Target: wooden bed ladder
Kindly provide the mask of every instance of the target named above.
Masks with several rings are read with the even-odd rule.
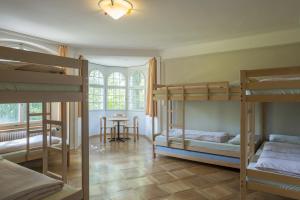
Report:
[[[68,152],[67,145],[67,117],[66,102],[61,102],[61,119],[59,120],[53,120],[51,116],[47,115],[47,103],[44,102],[43,105],[43,173],[48,176],[61,180],[65,183],[67,183],[67,168],[68,164],[67,153]],[[61,152],[62,161],[61,166],[61,174],[59,174],[49,171],[48,162],[49,161],[48,150],[52,150],[56,151]],[[47,128],[54,126],[60,126],[61,128],[61,142],[62,146],[61,148],[57,147],[54,147],[50,144],[48,147],[47,137],[49,132],[50,138],[51,136],[51,128],[49,129]]]
[[[31,118],[34,117],[43,117],[43,112],[41,113],[31,112],[30,105],[30,103],[26,103],[26,140],[26,158],[27,162],[29,160],[30,152],[30,151],[41,150],[42,148],[43,147],[38,147],[30,148],[30,137],[33,135],[35,135],[43,132],[42,125],[41,123],[40,126],[35,126],[31,125],[32,121]],[[51,116],[51,108],[46,114],[47,116]]]
[[[181,128],[182,130],[182,136],[181,147],[179,148],[185,149],[185,88],[186,87],[182,86],[182,92],[179,101],[182,101],[182,124],[179,126],[174,124],[174,118],[175,110],[172,99],[170,98],[169,97],[169,89],[170,88],[166,87],[166,94],[165,100],[166,98],[166,104],[167,110],[166,114],[167,120],[166,118],[167,123],[166,138],[166,145],[168,148],[170,144],[169,137],[169,130],[173,128]]]

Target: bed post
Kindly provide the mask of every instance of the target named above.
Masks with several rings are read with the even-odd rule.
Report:
[[[266,124],[267,112],[266,103],[264,102],[262,103],[261,104],[261,112],[262,114],[261,119],[262,123],[261,121],[262,131],[262,139],[261,137],[262,141],[260,142],[262,142],[266,141],[267,137],[266,128],[267,130]]]
[[[81,128],[82,128],[81,132],[82,136],[81,135],[82,142],[81,140],[82,146],[82,180],[83,198],[84,200],[88,200],[89,198],[89,125],[88,100],[88,61],[84,60],[80,60],[81,62],[81,73],[83,81],[82,92],[82,103],[81,101],[82,109],[82,123]]]
[[[185,88],[183,85],[182,90],[182,121],[183,119],[182,128],[182,148],[185,149]]]
[[[247,130],[247,105],[245,95],[246,74],[246,73],[247,72],[242,70],[240,73],[241,85],[241,108],[240,113],[241,111],[240,118],[240,154],[241,152],[240,159],[240,198],[241,200],[245,200],[247,195],[246,175],[247,159],[247,143],[248,145],[246,132]]]
[[[166,86],[166,126],[167,124],[166,131],[166,146],[169,147],[169,99],[168,90],[168,86]]]
[[[157,158],[156,157],[155,148],[155,114],[154,116],[155,111],[154,102],[155,104],[154,96],[152,96],[152,117],[151,115],[152,121],[152,147],[153,159]]]
[[[43,174],[47,174],[48,170],[48,152],[47,135],[47,116],[46,111],[47,113],[46,105],[47,107],[46,102],[42,102],[42,111],[43,121],[42,119],[43,127]]]
[[[67,103],[65,102],[61,102],[61,117],[62,125],[61,129],[62,141],[62,179],[64,183],[67,183],[67,165],[68,167],[67,160],[67,143],[66,145],[67,139]]]
[[[30,109],[30,103],[26,103],[26,108],[27,106],[26,113],[26,117],[27,115],[26,122],[26,132],[27,130],[26,135],[26,160],[27,162],[29,158],[30,142],[30,115],[29,117]]]

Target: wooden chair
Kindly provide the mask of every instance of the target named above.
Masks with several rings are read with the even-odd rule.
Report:
[[[110,131],[110,135],[112,139],[113,138],[117,136],[115,135],[116,133],[115,126],[107,126],[107,122],[106,124],[107,120],[106,117],[101,117],[100,120],[100,142],[101,144],[103,139],[104,143],[106,143],[107,135],[107,129],[111,130]],[[102,140],[103,135],[104,137]]]
[[[124,136],[122,137],[127,138],[128,138],[128,134],[130,128],[131,129],[133,130],[134,138],[134,142],[136,142],[136,140],[139,140],[139,123],[138,118],[139,117],[135,116],[133,118],[133,124],[131,125],[125,125],[124,128]]]

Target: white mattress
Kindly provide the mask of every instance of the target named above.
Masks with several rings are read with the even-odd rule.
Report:
[[[26,143],[26,138],[21,138],[23,139],[19,139],[10,141],[0,142],[0,154],[2,154],[19,151],[26,149],[27,141]],[[30,137],[30,148],[42,147],[43,136],[41,135],[36,135],[38,136],[34,136]],[[61,143],[61,139],[57,137],[53,137],[52,135],[52,144],[59,144]],[[49,140],[49,135],[48,137],[48,142]]]
[[[256,168],[261,170],[273,172],[289,176],[293,176],[300,177],[300,145],[286,143],[274,142],[266,142],[260,155],[255,166]]]
[[[224,132],[218,132],[206,131],[192,130],[186,129],[185,132],[185,137],[186,139],[195,140],[205,141],[214,142],[223,143],[228,141],[230,137],[228,133]],[[182,129],[170,129],[169,132],[169,137],[174,138],[182,138]],[[163,130],[162,135],[166,135],[166,131],[164,131]]]
[[[210,149],[215,150],[233,151],[238,152],[240,151],[240,145],[236,145],[227,143],[220,143],[204,141],[188,139],[185,139],[185,144],[186,146],[197,147],[201,147]],[[165,145],[166,141],[166,137],[162,135],[160,135],[155,138],[156,145],[161,145],[161,146]],[[181,139],[179,138],[169,138],[171,143],[174,142],[176,143],[181,142]]]
[[[256,182],[262,184],[268,185],[269,186],[276,187],[281,189],[297,191],[300,191],[300,185],[296,185],[288,184],[280,182],[276,182],[267,180],[260,179],[249,177],[247,177],[247,180],[252,182]],[[265,171],[257,168],[256,169],[257,162],[259,159],[263,151],[264,146],[266,143],[265,141],[265,143],[261,145],[261,146],[257,151],[254,157],[250,163],[249,164],[247,168],[252,170],[263,171]],[[291,174],[287,175],[290,176],[290,175]]]
[[[0,159],[0,183],[2,183],[0,189],[0,200],[25,200],[42,199],[57,192],[61,191],[64,185],[62,181],[56,180],[34,171],[26,168],[4,159]]]

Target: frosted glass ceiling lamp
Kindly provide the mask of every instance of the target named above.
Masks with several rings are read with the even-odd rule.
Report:
[[[98,3],[99,6],[105,13],[106,14],[110,16],[114,19],[116,20],[127,14],[129,14],[133,8],[133,5],[130,1],[126,0],[100,0]]]

